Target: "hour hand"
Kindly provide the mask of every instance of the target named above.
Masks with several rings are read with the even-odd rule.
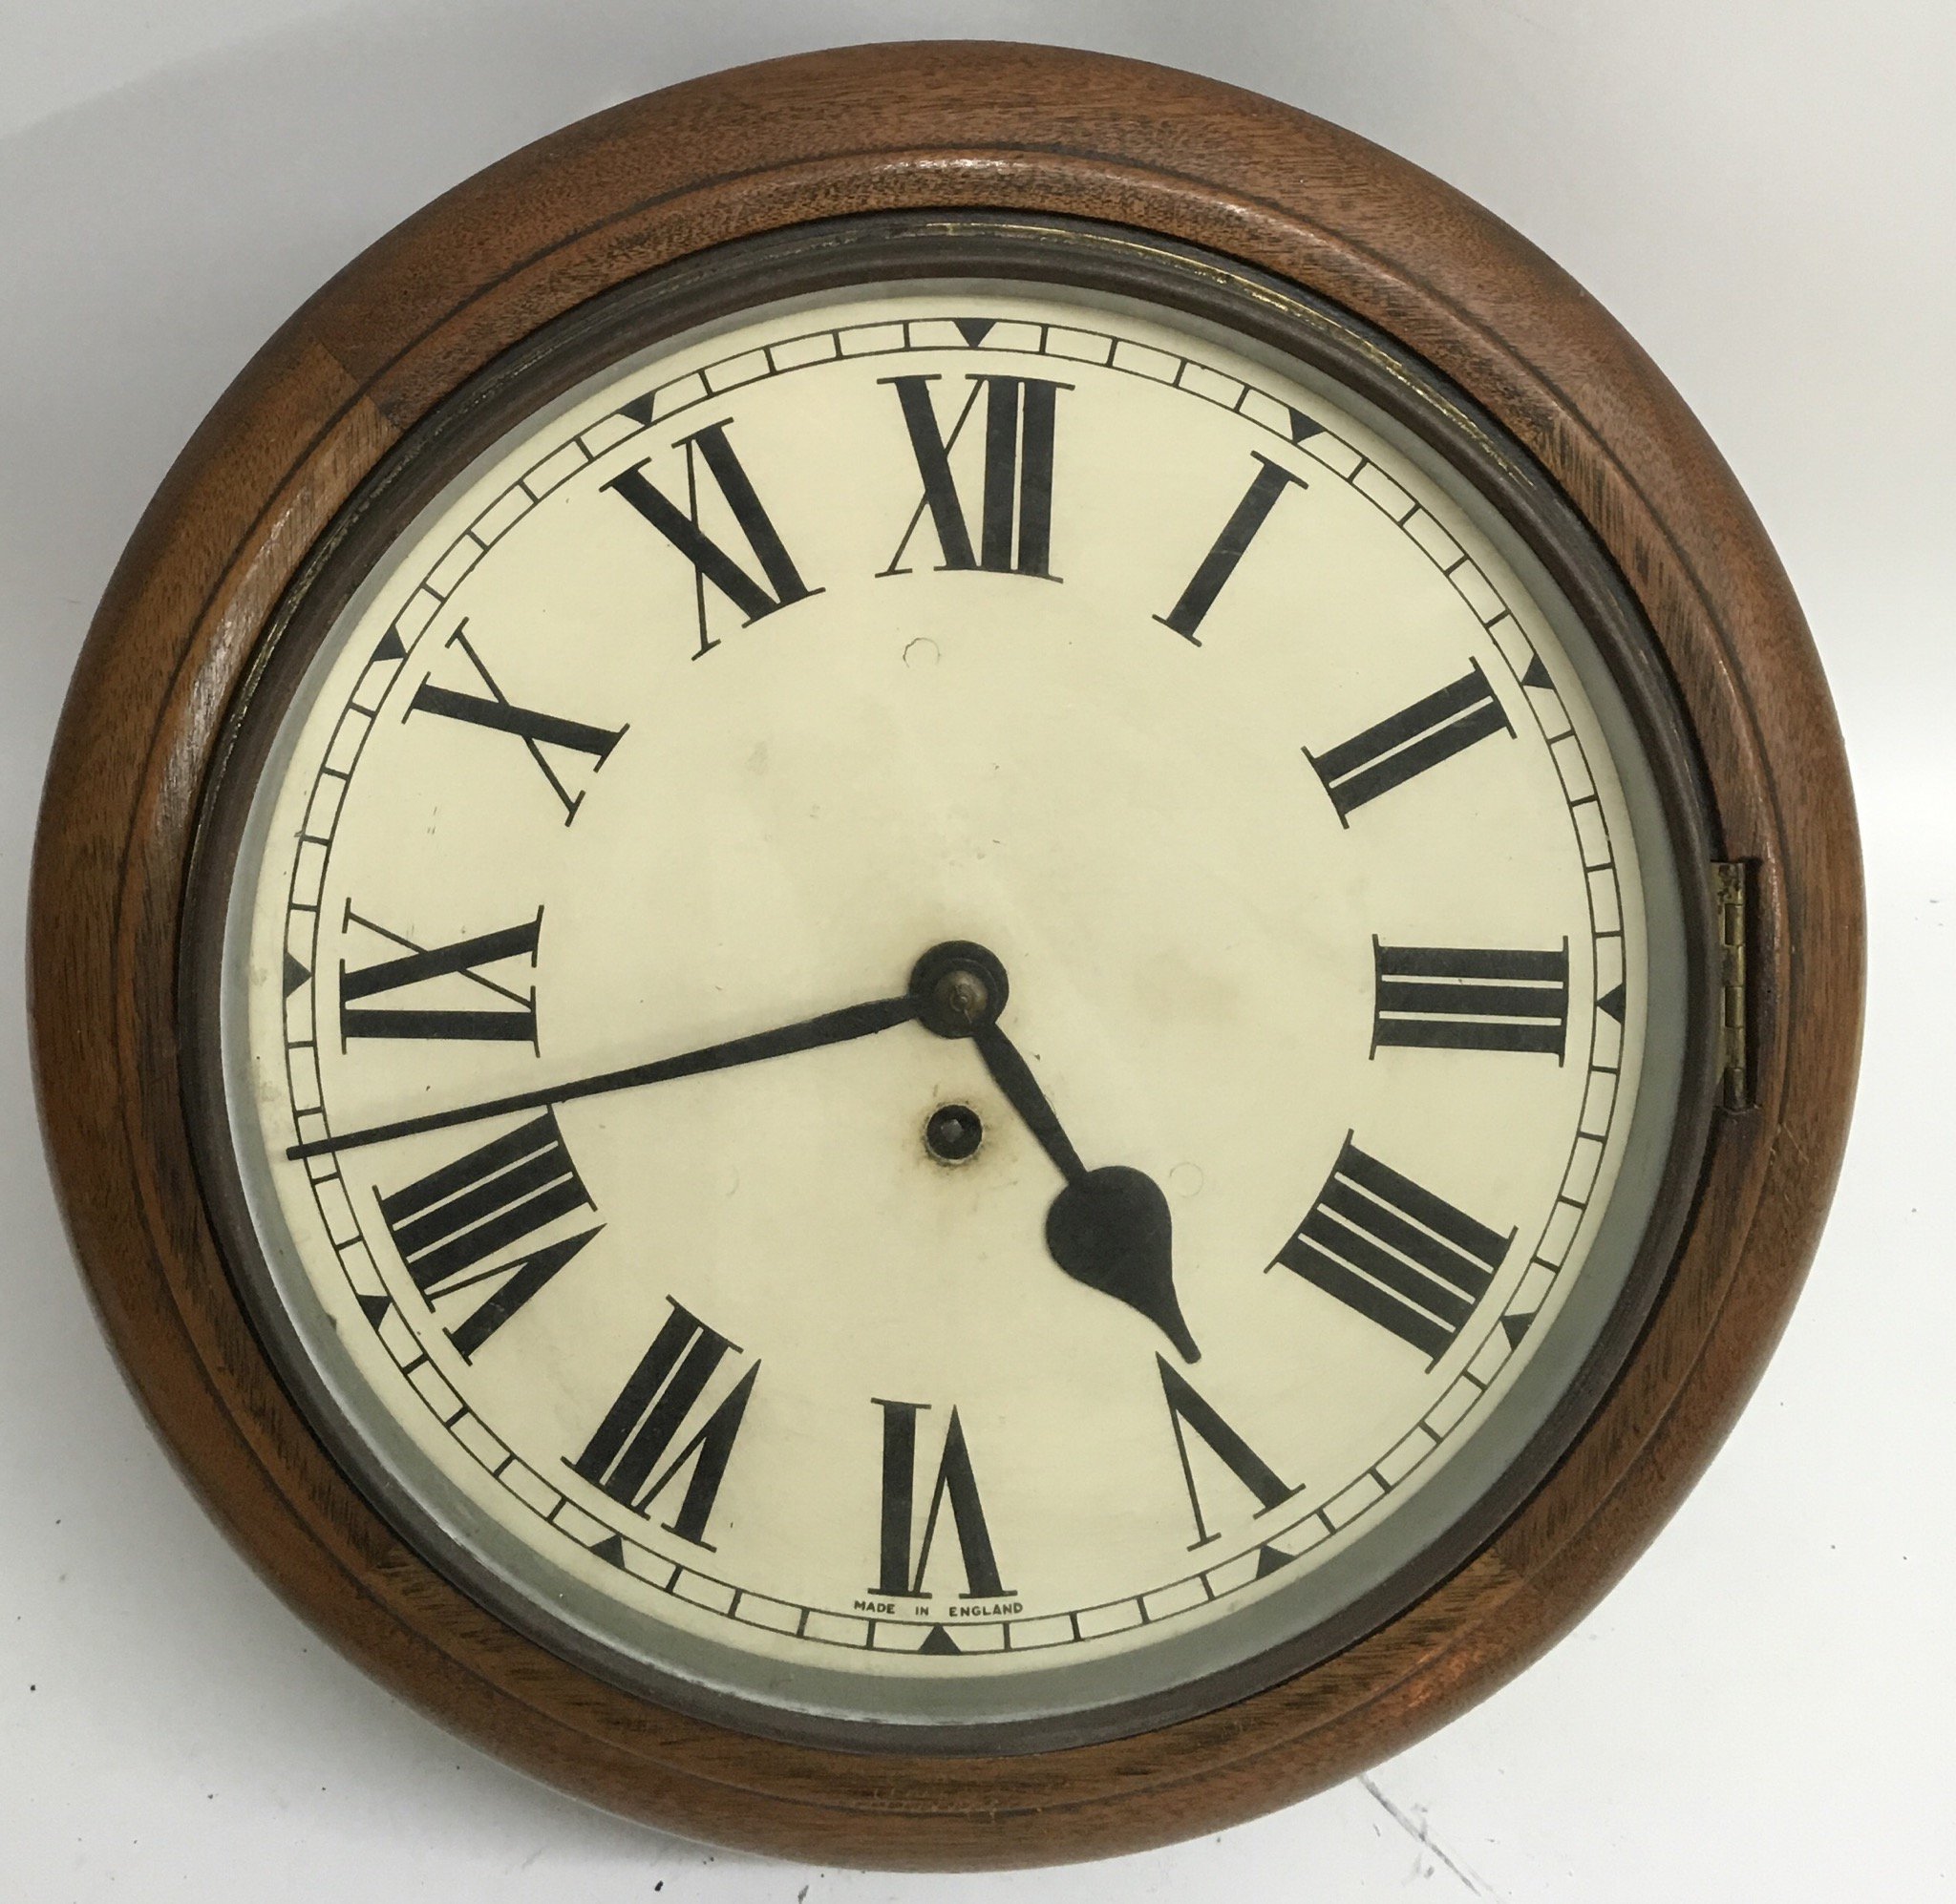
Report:
[[[1046,1242],[1053,1261],[1073,1279],[1128,1304],[1162,1329],[1187,1363],[1201,1358],[1181,1313],[1173,1284],[1172,1216],[1163,1192],[1146,1173],[1124,1165],[1087,1170],[1030,1067],[996,1021],[1008,992],[1004,966],[982,947],[953,942],[935,949],[921,962],[911,983],[925,1025],[944,1037],[969,1037],[998,1088],[1066,1180],[1047,1213]]]

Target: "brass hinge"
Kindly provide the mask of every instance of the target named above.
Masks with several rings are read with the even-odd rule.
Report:
[[[1720,961],[1721,1021],[1719,1055],[1722,1101],[1727,1110],[1736,1111],[1751,1108],[1748,1032],[1748,927],[1749,866],[1743,862],[1714,862],[1712,870]]]

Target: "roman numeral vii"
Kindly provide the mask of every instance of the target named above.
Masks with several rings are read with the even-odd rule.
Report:
[[[674,1453],[672,1448],[728,1356],[741,1351],[669,1296],[670,1314],[582,1453],[570,1465],[577,1473],[633,1513],[648,1515],[651,1503],[691,1463],[691,1471],[673,1520],[664,1524],[666,1531],[712,1552],[705,1534],[761,1365],[753,1362]]]

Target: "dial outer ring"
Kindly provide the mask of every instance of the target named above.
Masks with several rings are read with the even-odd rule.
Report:
[[[748,67],[626,104],[537,143],[455,190],[367,251],[276,334],[203,423],[143,518],[99,607],[55,744],[35,862],[31,947],[36,1068],[49,1148],[78,1257],[134,1388],[219,1522],[288,1600],[348,1654],[448,1725],[577,1794],[683,1831],[781,1853],[888,1866],[1002,1866],[1125,1852],[1232,1823],[1314,1791],[1409,1744],[1527,1664],[1586,1611],[1651,1537],[1711,1457],[1763,1367],[1813,1253],[1845,1137],[1859,1043],[1863,952],[1859,856],[1842,748],[1804,621],[1751,508],[1679,397],[1595,302],[1504,224],[1417,169],[1314,117],[1216,83],[1101,55],[987,43],[861,48]],[[729,240],[854,212],[978,206],[1086,217],[1204,246],[1339,303],[1438,369],[1493,414],[1549,471],[1619,566],[1655,632],[1703,766],[1719,852],[1751,866],[1751,1109],[1718,1116],[1674,1271],[1625,1371],[1555,1472],[1470,1562],[1403,1615],[1317,1667],[1223,1710],[1095,1746],[994,1759],[842,1753],[750,1737],[646,1705],[546,1654],[484,1615],[408,1551],[333,1467],[280,1387],[219,1257],[192,1158],[177,1042],[179,930],[199,794],[267,622],[322,531],[388,450],[432,408],[529,331],[623,280]]]

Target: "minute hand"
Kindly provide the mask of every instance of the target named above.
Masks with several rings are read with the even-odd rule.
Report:
[[[865,1037],[916,1019],[922,1007],[917,998],[906,995],[847,1007],[789,1026],[578,1080],[301,1143],[290,1147],[286,1154],[294,1161],[330,1154],[520,1111],[540,1110],[600,1094],[706,1073]]]

